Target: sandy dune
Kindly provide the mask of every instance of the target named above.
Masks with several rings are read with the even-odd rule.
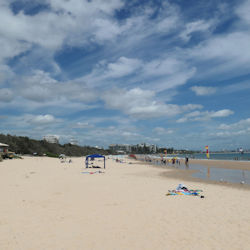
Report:
[[[162,173],[169,170],[138,164],[117,163],[111,159],[107,161],[107,168],[104,174],[83,174],[84,168],[84,158],[73,158],[73,163],[60,163],[59,159],[25,157],[25,160],[7,160],[0,163],[0,194],[1,198],[0,215],[0,249],[36,250],[43,249],[61,250],[96,249],[104,250],[119,249],[165,249],[250,249],[250,190],[188,181],[184,183],[190,188],[195,188],[204,190],[205,199],[188,196],[166,196],[167,191],[176,187],[180,180],[162,177]],[[100,169],[89,169],[86,171],[97,171]]]

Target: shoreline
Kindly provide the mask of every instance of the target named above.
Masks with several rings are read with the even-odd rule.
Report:
[[[208,179],[204,179],[196,177],[191,176],[199,170],[189,169],[181,169],[173,165],[156,164],[138,160],[138,163],[144,165],[150,166],[154,168],[159,168],[164,170],[165,169],[167,171],[160,173],[161,177],[172,179],[179,179],[183,181],[187,181],[207,184],[223,186],[233,188],[250,190],[250,184],[246,184],[236,183],[224,181],[220,181]],[[234,163],[239,163],[237,162],[230,161],[226,160],[205,160],[191,159],[190,158],[189,165],[198,165],[205,168],[209,167],[214,168],[228,169],[239,170],[243,170],[250,171],[250,162],[241,162],[237,167]],[[181,160],[181,164],[184,165],[184,160]]]
[[[172,169],[168,168],[170,171],[159,174],[165,178],[166,178],[185,181],[198,183],[205,184],[222,186],[226,187],[231,188],[241,189],[250,190],[250,184],[233,183],[233,182],[220,181],[204,179],[196,177],[194,177],[191,175],[197,172],[197,170],[190,170],[176,169]]]
[[[210,160],[204,159],[189,159],[189,164],[198,164],[203,165],[206,167],[211,167],[228,169],[243,170],[249,170],[250,172],[250,161],[243,161],[225,160],[218,160],[208,159]]]
[[[201,159],[195,159],[189,158],[189,164],[202,165],[200,166],[207,167],[221,168],[228,169],[242,170],[246,170],[250,171],[250,161],[241,161],[227,160]],[[154,165],[158,165],[156,164],[154,164],[154,160],[152,160],[152,162],[145,161],[142,159],[137,159],[137,161],[142,162],[147,164],[149,163]],[[184,159],[180,159],[180,163],[184,165],[185,164],[185,160]],[[171,165],[163,164],[159,164],[159,166],[169,166]],[[155,161],[160,163],[160,159],[159,159]]]

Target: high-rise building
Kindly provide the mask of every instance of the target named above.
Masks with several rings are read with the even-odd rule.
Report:
[[[113,152],[122,153],[132,153],[130,152],[135,151],[142,152],[144,150],[145,152],[152,153],[156,153],[157,151],[157,146],[153,144],[152,145],[145,143],[141,143],[136,145],[120,144],[113,144],[109,145],[109,149]]]
[[[127,153],[131,152],[131,145],[125,144],[111,144],[110,146],[109,144],[109,149],[114,152],[123,153]]]

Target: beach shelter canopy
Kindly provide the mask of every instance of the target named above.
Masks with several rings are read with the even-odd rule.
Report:
[[[99,158],[103,158],[104,160],[104,170],[105,168],[105,156],[98,154],[92,154],[94,155],[90,155],[86,156],[85,164],[87,169],[88,167],[88,163],[89,159],[94,160],[92,159]]]

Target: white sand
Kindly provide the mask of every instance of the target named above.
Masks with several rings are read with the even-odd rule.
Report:
[[[169,189],[173,189],[182,181],[161,177],[160,173],[167,170],[141,165],[131,164],[123,164],[108,160],[106,174],[82,174],[84,167],[84,158],[73,158],[73,164],[61,163],[58,159],[25,157],[25,160],[7,160],[0,163],[0,195],[1,199],[0,212],[0,250],[31,250],[48,249],[58,250],[93,249],[108,250],[127,249],[131,250],[150,249],[155,250],[162,249],[241,249],[250,250],[250,191],[231,187],[191,182],[184,182],[189,188],[204,189],[205,199],[189,196],[164,196]],[[99,169],[90,169],[87,171],[96,171]]]

